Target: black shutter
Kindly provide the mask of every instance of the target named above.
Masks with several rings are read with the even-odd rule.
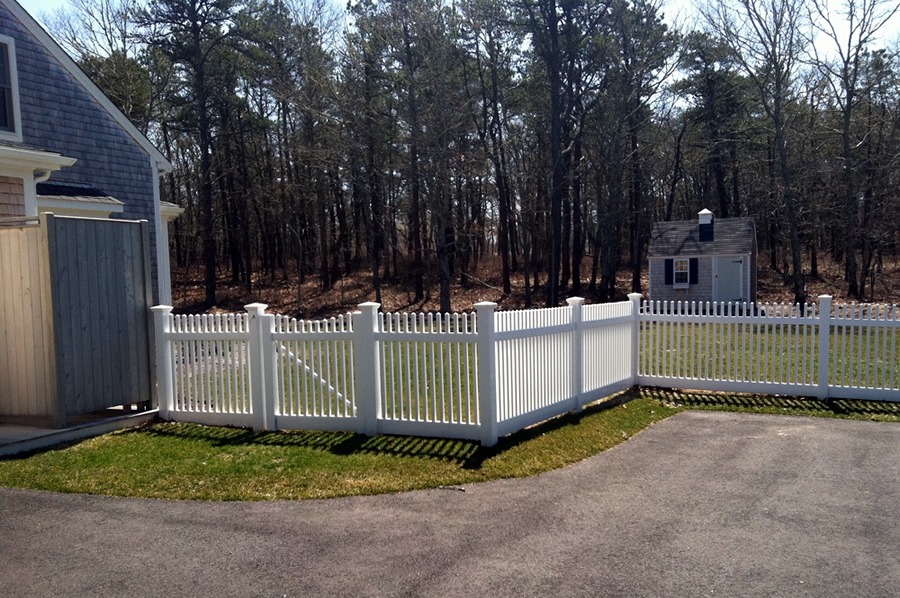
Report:
[[[689,284],[698,284],[698,258],[690,258],[689,263]]]
[[[664,283],[667,285],[672,285],[674,281],[674,259],[666,259],[664,262]]]

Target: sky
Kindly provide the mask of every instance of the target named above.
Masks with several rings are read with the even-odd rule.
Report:
[[[689,20],[692,12],[692,6],[698,0],[663,0],[663,11],[669,23],[674,19],[682,21]],[[21,5],[33,16],[39,21],[41,13],[51,14],[58,8],[66,6],[68,0],[18,0]],[[882,37],[885,42],[900,38],[900,14],[897,14],[885,29]],[[840,2],[832,0],[831,4],[837,6]]]
[[[37,17],[41,12],[52,13],[57,9],[64,6],[66,4],[66,0],[17,0],[32,16]]]

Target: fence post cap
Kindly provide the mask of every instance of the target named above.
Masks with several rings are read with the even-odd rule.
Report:
[[[818,298],[819,301],[830,301],[834,298],[830,295],[819,295]]]
[[[495,309],[498,307],[498,303],[487,301],[483,301],[481,302],[475,303],[473,307],[478,310],[491,309]]]
[[[156,306],[150,307],[151,311],[155,312],[170,313],[173,309],[173,307],[168,305],[158,305]]]
[[[643,295],[640,293],[630,293],[627,295],[629,299],[633,301],[642,299]]]
[[[572,298],[567,298],[566,301],[569,305],[583,304],[585,300],[583,297],[570,297]]]
[[[381,304],[376,302],[365,302],[357,305],[360,311],[377,311]]]
[[[258,303],[253,303],[244,306],[245,310],[250,313],[255,313],[259,315],[263,315],[268,304]]]

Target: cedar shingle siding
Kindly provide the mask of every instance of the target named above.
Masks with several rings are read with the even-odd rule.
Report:
[[[25,216],[24,186],[21,179],[0,176],[0,217]]]
[[[53,173],[50,181],[67,181],[89,184],[124,202],[124,211],[119,218],[149,221],[151,249],[156,246],[156,227],[152,177],[157,176],[152,167],[150,157],[121,127],[110,115],[4,7],[0,5],[0,33],[15,38],[23,143],[3,142],[7,144],[54,152],[78,159],[74,165]],[[154,283],[157,275],[155,251],[151,251]]]

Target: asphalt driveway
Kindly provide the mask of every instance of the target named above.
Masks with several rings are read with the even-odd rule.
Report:
[[[254,503],[197,503],[109,498],[0,489],[0,595],[9,596],[468,596],[896,596],[900,590],[900,424],[721,413],[686,412],[658,424],[611,451],[571,467],[534,478],[396,495],[317,501]]]

